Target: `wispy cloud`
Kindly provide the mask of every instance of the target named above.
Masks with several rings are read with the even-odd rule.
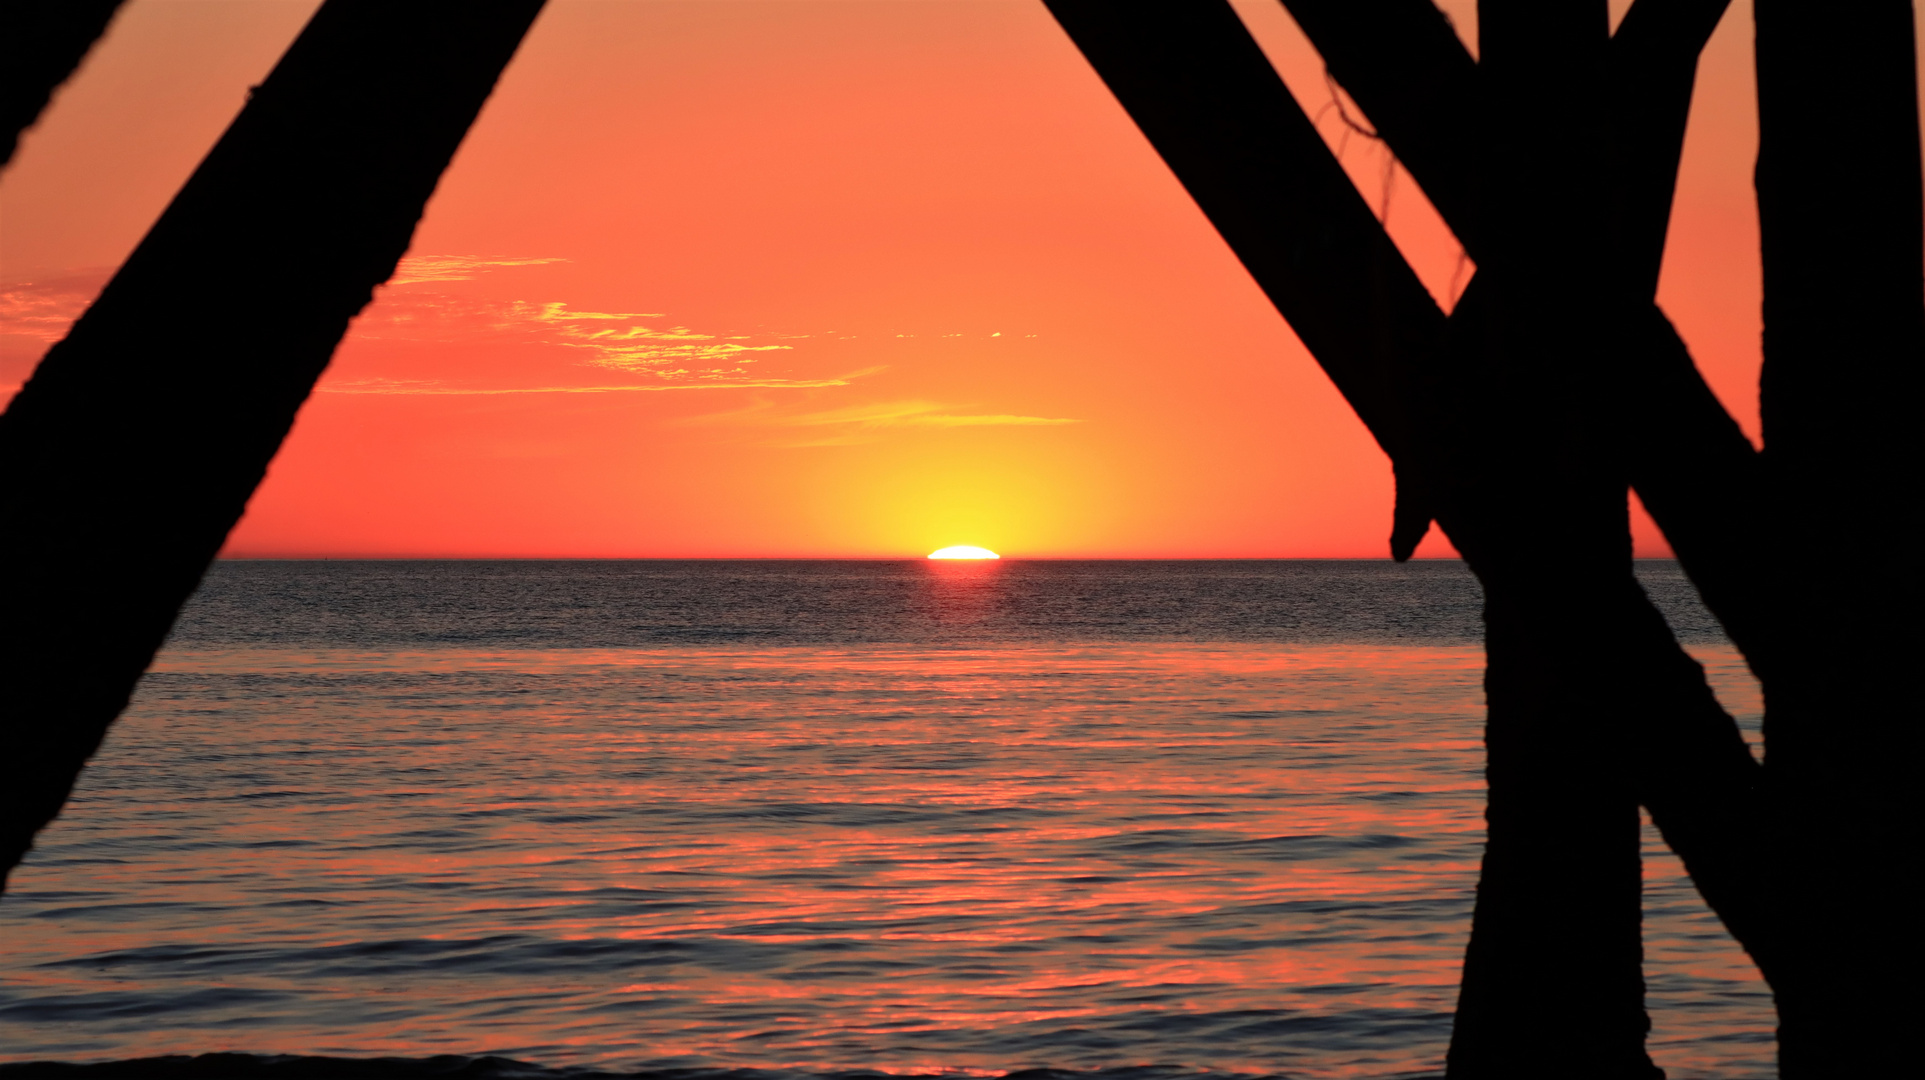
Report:
[[[839,376],[819,379],[766,379],[751,381],[713,381],[703,382],[487,388],[453,386],[431,380],[369,379],[330,383],[317,388],[317,392],[338,394],[385,395],[480,396],[534,394],[572,394],[737,389],[808,389],[846,386],[881,369],[871,368]]]
[[[563,372],[551,370],[538,385],[515,387],[462,385],[458,382],[392,380],[378,383],[331,382],[325,389],[337,393],[480,394],[527,393],[598,393],[648,389],[741,387],[766,389],[844,385],[836,377],[802,378],[756,372],[749,367],[770,353],[793,351],[784,334],[724,335],[699,331],[684,325],[661,325],[669,316],[660,312],[580,310],[563,301],[497,300],[435,289],[439,283],[467,280],[500,269],[566,262],[558,258],[421,255],[404,259],[390,287],[354,326],[350,336],[364,341],[536,346],[549,349],[571,369],[593,368],[647,380],[633,385],[596,382],[578,386]]]
[[[570,311],[565,302],[550,302],[536,305],[518,301],[511,308],[520,315],[538,322],[560,323],[564,324],[603,321],[625,321],[666,318],[663,313],[617,313],[578,311]],[[620,332],[626,334],[642,333],[646,336],[668,337],[681,336],[707,338],[713,335],[693,334],[685,328],[678,327],[670,331],[629,330]],[[604,333],[618,333],[611,328]]]
[[[89,268],[44,277],[0,284],[0,334],[27,338],[46,345],[59,340],[96,297],[112,273],[111,268]]]
[[[722,337],[696,332],[684,326],[661,328],[639,324],[641,320],[665,318],[659,314],[613,313],[570,311],[564,303],[548,303],[539,305],[515,304],[513,314],[550,326],[565,340],[556,343],[589,351],[589,362],[601,367],[632,372],[662,371],[669,365],[706,365],[733,364],[739,371],[740,365],[752,362],[757,358],[743,354],[791,350],[793,346],[775,344],[745,345],[746,336]]]
[[[0,283],[0,333],[36,339],[49,344],[64,337],[74,320],[84,312],[115,272],[113,267],[90,267],[63,271],[31,279]],[[549,257],[489,257],[427,254],[405,256],[388,285],[413,285],[470,280],[494,269],[563,263],[565,259]],[[661,318],[661,315],[622,315],[603,318]]]
[[[873,442],[891,429],[989,427],[1045,427],[1078,424],[1082,420],[1003,413],[981,413],[958,411],[958,407],[918,400],[864,404],[812,412],[787,412],[769,402],[760,402],[743,409],[685,419],[681,423],[688,426],[720,426],[765,429],[803,429],[776,441],[776,445],[795,447],[850,445]]]
[[[851,406],[840,409],[769,418],[760,422],[768,426],[815,427],[844,425],[868,428],[922,427],[1030,426],[1056,426],[1080,423],[1079,419],[1042,417],[1002,413],[990,414],[950,412],[950,406],[924,401],[902,401]]]
[[[622,393],[685,389],[813,389],[841,387],[878,369],[827,375],[758,363],[797,350],[790,341],[812,336],[792,333],[718,334],[669,323],[662,312],[576,310],[563,301],[502,300],[500,287],[490,286],[491,297],[473,289],[441,287],[499,272],[568,262],[563,258],[422,254],[404,257],[391,281],[351,327],[340,367],[317,389],[336,394],[463,395]],[[49,345],[63,338],[112,275],[112,267],[95,267],[0,283],[0,384],[25,378]],[[357,361],[356,343],[380,345],[378,368]],[[231,333],[214,307],[198,333]],[[477,365],[468,357],[490,358]]]
[[[492,269],[553,264],[568,261],[560,258],[496,258],[461,255],[429,255],[409,255],[402,259],[388,284],[399,285],[470,280]]]

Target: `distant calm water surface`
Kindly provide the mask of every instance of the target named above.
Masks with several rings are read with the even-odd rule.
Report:
[[[1456,562],[230,562],[217,565],[61,818],[41,839],[0,908],[0,1061],[102,1061],[217,1050],[316,1055],[498,1054],[550,1068],[967,1071],[1151,1067],[1312,1077],[1409,1077],[1440,1072],[1482,842],[1481,653],[1476,582]],[[1674,1077],[1772,1077],[1769,996],[1648,828],[1646,934],[1654,1054]],[[1757,688],[1671,563],[1646,563],[1639,573],[1742,724],[1756,733]]]

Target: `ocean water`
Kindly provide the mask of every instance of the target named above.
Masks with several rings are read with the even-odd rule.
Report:
[[[1482,841],[1481,666],[1477,584],[1457,562],[1021,562],[945,564],[921,562],[228,562],[217,565],[76,793],[0,900],[0,1063],[8,1074],[66,1076],[20,1062],[109,1062],[215,1051],[304,1057],[203,1059],[179,1075],[315,1075],[313,1056],[409,1058],[393,1067],[474,1076],[725,1070],[994,1074],[1033,1068],[1154,1076],[1206,1073],[1331,1077],[1425,1076],[1440,1073]],[[1654,1056],[1675,1078],[1775,1076],[1769,994],[1647,827],[1646,934]],[[1639,572],[1728,705],[1755,737],[1758,689],[1671,563]],[[101,1075],[157,1075],[139,1062]]]

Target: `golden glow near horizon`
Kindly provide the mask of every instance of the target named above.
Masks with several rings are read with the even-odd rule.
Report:
[[[956,545],[942,548],[929,554],[927,558],[934,560],[993,560],[1001,558],[998,554],[985,548],[967,545]]]

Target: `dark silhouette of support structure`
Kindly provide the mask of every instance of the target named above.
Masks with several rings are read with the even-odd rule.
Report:
[[[50,351],[0,420],[0,568],[0,871],[10,870],[58,809],[244,507],[352,318],[391,275],[440,176],[539,10],[542,0],[327,0],[93,306]]]
[[[1769,569],[1761,464],[1749,443],[1701,378],[1682,342],[1651,301],[1655,288],[1698,56],[1726,6],[1725,0],[1640,0],[1625,17],[1609,45],[1614,243],[1624,313],[1615,361],[1628,367],[1623,454],[1626,472],[1706,600],[1759,672],[1781,637]],[[1770,976],[1775,970],[1773,945],[1784,929],[1772,927],[1762,882],[1768,845],[1757,769],[1685,656],[1654,629],[1644,632],[1646,669],[1655,680],[1631,714],[1643,719],[1642,752],[1633,757],[1642,800],[1712,906]],[[1474,204],[1476,147],[1466,124],[1477,108],[1477,66],[1440,13],[1425,0],[1284,0],[1344,86],[1427,193],[1472,255],[1483,258]],[[1636,626],[1655,627],[1648,604],[1626,592]],[[1457,317],[1476,316],[1482,291],[1474,279]]]
[[[0,152],[0,167],[10,162],[21,134],[34,123],[49,102],[54,91],[74,72],[120,7],[124,0],[5,0],[0,5],[0,139],[6,140]]]
[[[1727,4],[1722,0],[1639,0],[1609,43],[1618,261],[1628,314],[1617,358],[1630,366],[1624,453],[1628,475],[1708,604],[1758,672],[1769,679],[1767,657],[1785,637],[1770,568],[1762,461],[1702,379],[1681,340],[1649,299],[1653,297],[1698,55]],[[1733,739],[1729,724],[1675,646],[1661,647],[1652,633],[1652,672],[1670,672],[1637,711],[1649,718],[1638,767],[1642,800],[1714,909],[1770,976],[1775,972],[1773,942],[1786,928],[1770,929],[1763,880],[1768,845],[1759,770]],[[1447,193],[1435,205],[1475,256],[1475,207],[1451,192],[1473,190],[1474,166],[1464,119],[1475,109],[1476,65],[1438,10],[1424,0],[1284,0],[1307,34],[1424,190]],[[1474,280],[1459,311],[1474,314],[1479,294]],[[1373,47],[1381,37],[1400,43],[1393,49]]]
[[[1557,790],[1530,785],[1530,759],[1557,753],[1577,732],[1598,735],[1602,718],[1558,717],[1573,706],[1569,682],[1582,674],[1554,662],[1533,669],[1533,640],[1568,628],[1584,640],[1620,609],[1612,602],[1636,593],[1629,576],[1628,539],[1618,546],[1621,579],[1595,573],[1588,598],[1533,570],[1503,537],[1524,507],[1507,508],[1505,487],[1531,481],[1527,476],[1480,489],[1449,475],[1498,448],[1472,446],[1448,419],[1455,410],[1429,400],[1436,391],[1463,398],[1438,379],[1448,349],[1443,318],[1228,5],[1058,2],[1052,10],[1378,437],[1398,467],[1400,505],[1413,485],[1426,490],[1442,524],[1493,593],[1492,721],[1518,737],[1493,737],[1493,772],[1520,782],[1502,785],[1508,799],[1493,807],[1493,858],[1483,922],[1508,919],[1512,933],[1480,935],[1458,1030],[1484,1052],[1513,1051],[1539,1069],[1575,1037],[1593,1045],[1592,1061],[1620,1072],[1644,1071],[1637,895],[1636,800],[1623,770],[1598,761],[1556,771]],[[1531,954],[1535,973],[1559,985],[1556,1019],[1546,1022],[1542,988],[1484,975],[1508,970],[1486,956]],[[1564,904],[1533,904],[1532,886],[1551,889]],[[1551,625],[1531,622],[1545,605],[1568,612]],[[1540,537],[1551,522],[1525,519],[1523,537]],[[1485,407],[1461,426],[1474,431],[1491,415]],[[1642,625],[1669,636],[1654,612]],[[1605,549],[1592,557],[1602,567],[1612,556]],[[1582,621],[1602,604],[1602,620]]]
[[[1761,146],[1757,180],[1765,266],[1764,454],[1755,451],[1709,389],[1654,298],[1699,55],[1729,0],[1637,0],[1613,35],[1602,0],[1481,0],[1479,62],[1429,0],[1281,0],[1480,267],[1447,318],[1402,257],[1226,0],[1044,0],[1377,439],[1398,476],[1391,552],[1407,559],[1435,519],[1484,583],[1488,637],[1489,837],[1449,1060],[1452,1077],[1651,1077],[1641,966],[1637,808],[1641,803],[1777,993],[1784,1077],[1901,1075],[1908,1067],[1921,947],[1910,925],[1919,812],[1911,788],[1925,720],[1910,674],[1925,643],[1918,558],[1925,451],[1914,429],[1925,383],[1925,226],[1911,4],[1898,0],[1823,6],[1756,0]],[[57,810],[249,498],[352,318],[393,271],[441,174],[541,6],[541,0],[328,0],[135,253],[0,418],[0,872],[10,869]],[[1636,490],[1767,692],[1768,760],[1762,768],[1630,572],[1626,487]],[[15,141],[109,22],[117,2],[8,2],[0,7],[0,127]],[[172,328],[212,307],[226,320],[219,333],[189,336]]]
[[[1480,272],[1448,321],[1435,309],[1228,5],[1049,0],[1053,12],[1390,454],[1400,482],[1392,550],[1406,557],[1433,513],[1486,584],[1491,651],[1491,842],[1451,1062],[1452,1075],[1646,1075],[1634,951],[1624,945],[1636,852],[1624,857],[1623,793],[1608,775],[1626,776],[1701,890],[1779,992],[1787,1076],[1846,1059],[1888,1070],[1917,993],[1901,985],[1913,965],[1880,965],[1874,939],[1912,950],[1901,929],[1843,911],[1853,895],[1788,863],[1852,835],[1885,910],[1902,910],[1903,840],[1917,813],[1900,803],[1920,710],[1901,693],[1916,647],[1917,575],[1901,537],[1916,536],[1918,447],[1903,419],[1918,403],[1919,205],[1909,13],[1839,17],[1817,43],[1843,64],[1868,60],[1851,45],[1879,35],[1883,61],[1838,82],[1884,104],[1861,115],[1861,144],[1883,140],[1879,208],[1897,223],[1881,233],[1842,213],[1856,174],[1839,167],[1834,103],[1802,60],[1803,144],[1780,159],[1803,170],[1796,181],[1761,162],[1760,183],[1803,184],[1799,265],[1806,291],[1777,324],[1808,318],[1804,377],[1832,380],[1830,423],[1875,419],[1852,439],[1820,438],[1832,458],[1812,479],[1855,467],[1857,528],[1820,527],[1843,566],[1868,543],[1884,543],[1880,573],[1905,601],[1878,609],[1877,589],[1859,589],[1853,613],[1815,606],[1841,590],[1793,568],[1819,547],[1778,525],[1795,500],[1708,390],[1675,332],[1652,303],[1698,55],[1723,11],[1721,0],[1639,0],[1607,44],[1602,4],[1485,3],[1481,68],[1435,8],[1421,0],[1283,0],[1479,264]],[[1834,813],[1797,818],[1816,790],[1783,771],[1775,734],[1770,785],[1690,661],[1623,569],[1622,485],[1634,484],[1707,601],[1766,685],[1777,718],[1784,688],[1810,684],[1813,715],[1861,712],[1877,719],[1824,728],[1837,746],[1890,757],[1853,773],[1842,750],[1829,775]],[[1839,627],[1857,623],[1879,642],[1877,692],[1827,696],[1866,650],[1836,645]],[[1864,314],[1855,347],[1869,369],[1842,373],[1818,286],[1837,310]],[[1576,756],[1600,761],[1589,779],[1593,818],[1537,785],[1572,780]],[[1855,982],[1822,1024],[1796,1018],[1835,979]],[[1882,994],[1877,1031],[1859,1024],[1846,1051],[1848,1015]],[[1593,743],[1559,742],[1573,720],[1598,725]],[[1590,849],[1588,870],[1554,847],[1557,836]],[[1533,247],[1534,232],[1574,227],[1590,233]],[[1839,664],[1827,670],[1812,635],[1829,635]],[[1760,29],[1762,110],[1773,109]],[[1590,489],[1564,504],[1536,488]],[[1826,276],[1845,257],[1862,273]]]
[[[1915,759],[1920,716],[1906,676],[1920,648],[1916,551],[1867,539],[1918,535],[1919,445],[1909,432],[1921,394],[1919,164],[1911,8],[1903,3],[1865,6],[1834,17],[1770,2],[1759,8],[1760,118],[1766,134],[1758,172],[1767,282],[1766,455],[1752,455],[1673,339],[1626,350],[1649,388],[1633,401],[1632,477],[1708,603],[1746,654],[1770,699],[1771,802],[1752,811],[1751,850],[1734,889],[1697,863],[1694,875],[1777,989],[1787,1076],[1827,1067],[1874,1074],[1898,1068],[1896,1033],[1920,1004],[1902,976],[1918,959],[1908,935],[1861,912],[1904,908],[1910,869],[1889,854],[1903,849],[1916,814],[1897,804],[1911,781],[1891,764]],[[1720,0],[1638,0],[1612,39],[1620,272],[1646,296],[1654,289],[1696,57],[1725,6]],[[1370,5],[1284,0],[1424,188],[1448,192],[1469,165],[1450,165],[1452,111],[1438,104],[1439,86],[1463,99],[1475,66],[1428,3],[1390,0]],[[1784,854],[1850,846],[1866,887],[1843,891],[1788,858],[1764,875],[1763,846]],[[1811,570],[1827,561],[1881,582],[1869,590]],[[1423,44],[1394,56],[1372,43],[1382,38]],[[1409,73],[1441,70],[1449,77],[1419,83]],[[1692,846],[1666,834],[1691,863]],[[1866,168],[1840,167],[1862,151]],[[1832,744],[1816,751],[1801,736]]]

